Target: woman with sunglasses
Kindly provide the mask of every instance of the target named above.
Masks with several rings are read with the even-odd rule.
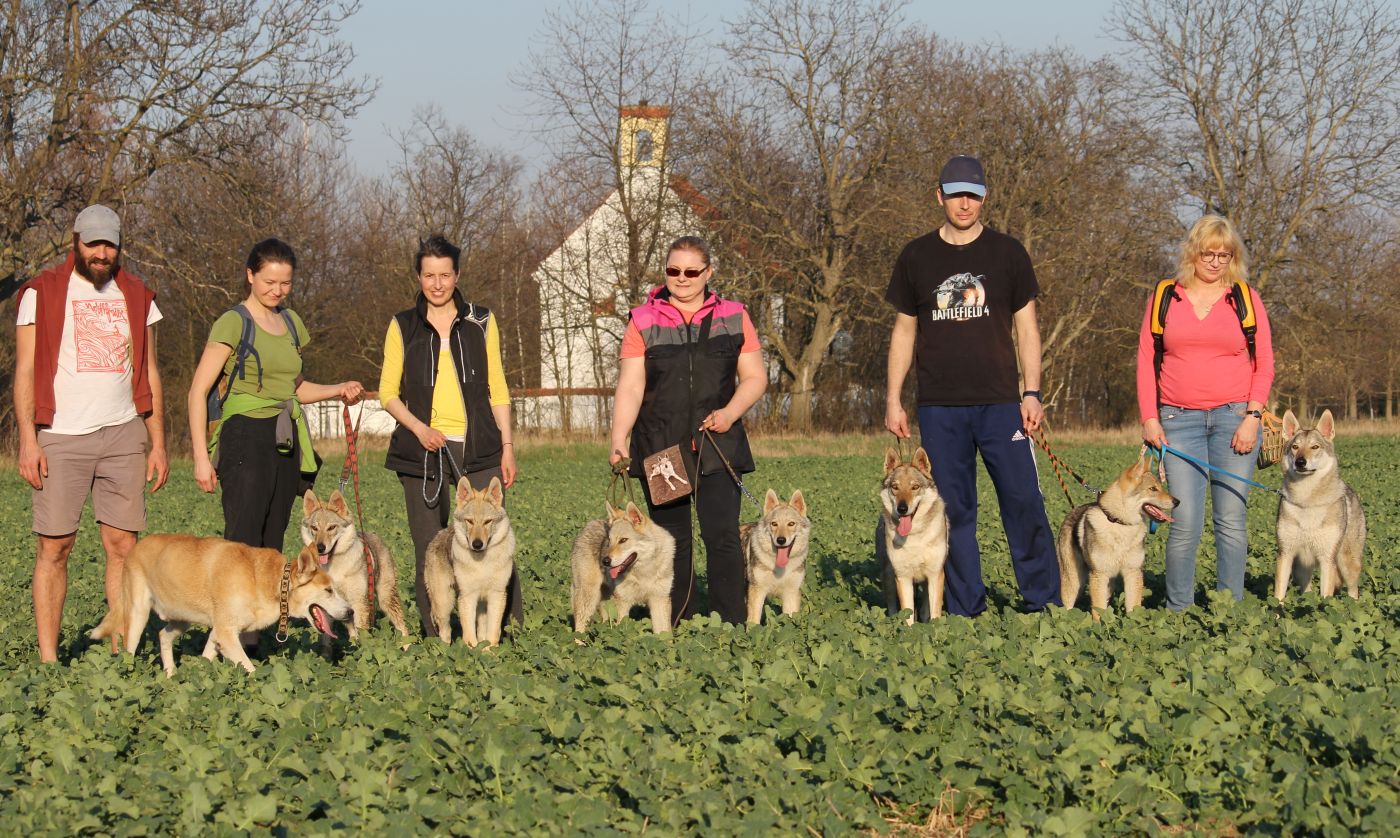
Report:
[[[1137,364],[1137,387],[1144,441],[1155,447],[1168,446],[1191,457],[1244,478],[1252,478],[1263,410],[1274,376],[1270,326],[1258,293],[1245,285],[1248,265],[1244,244],[1230,220],[1216,215],[1206,215],[1194,224],[1182,246],[1174,284],[1164,284],[1149,302],[1140,336]],[[1167,608],[1178,611],[1194,604],[1196,558],[1203,525],[1206,490],[1209,485],[1216,547],[1217,590],[1229,590],[1236,600],[1242,599],[1247,551],[1246,504],[1249,485],[1207,469],[1171,452],[1165,452],[1164,461],[1170,491],[1180,501],[1167,539],[1165,557]],[[1250,310],[1253,315],[1253,347],[1247,331]],[[1154,335],[1154,318],[1160,325],[1160,334]]]
[[[665,265],[665,285],[653,290],[644,304],[633,309],[622,345],[612,424],[610,464],[630,456],[630,475],[641,478],[651,518],[676,538],[675,573],[672,590],[672,615],[678,621],[695,613],[690,511],[693,496],[706,551],[711,608],[727,623],[742,624],[746,617],[746,580],[738,528],[740,489],[725,467],[725,461],[739,475],[755,469],[741,417],[765,393],[767,382],[757,334],[743,304],[721,298],[708,287],[713,273],[709,244],[697,236],[684,236],[671,243]],[[693,494],[663,505],[654,504],[641,468],[644,458],[679,444]]]

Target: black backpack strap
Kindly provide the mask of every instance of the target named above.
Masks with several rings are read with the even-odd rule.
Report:
[[[1160,378],[1164,352],[1164,331],[1167,312],[1173,300],[1178,297],[1175,280],[1161,280],[1154,290],[1152,319],[1150,325],[1154,348],[1154,381],[1158,390],[1158,402],[1160,405]]]
[[[250,354],[257,365],[257,380],[259,390],[262,385],[262,368],[260,356],[255,347],[255,326],[250,313],[243,304],[239,303],[231,309],[239,314],[241,319],[241,331],[239,341],[234,353],[235,360],[231,376],[246,380],[246,360]]]
[[[1239,282],[1235,282],[1227,294],[1227,299],[1239,319],[1252,366],[1257,367],[1256,350],[1257,317],[1254,311],[1247,286]]]
[[[301,347],[299,335],[293,315],[290,309],[283,308],[279,310],[290,335],[295,349],[300,354]]]

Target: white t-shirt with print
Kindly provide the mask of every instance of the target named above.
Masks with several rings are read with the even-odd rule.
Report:
[[[137,416],[131,389],[131,333],[125,298],[115,281],[109,281],[100,289],[75,272],[70,275],[63,329],[54,384],[56,410],[52,425],[46,429],[59,434],[78,435],[125,423]],[[17,325],[33,325],[36,321],[37,291],[28,288],[19,302]],[[157,323],[162,317],[153,300],[146,321],[147,326]]]

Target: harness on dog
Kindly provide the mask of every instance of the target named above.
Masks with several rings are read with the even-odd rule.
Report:
[[[222,372],[206,396],[206,417],[211,435],[215,426],[221,421],[224,404],[231,391],[233,379],[247,380],[247,361],[250,355],[257,366],[257,388],[262,389],[263,369],[260,357],[254,345],[256,326],[249,311],[242,302],[227,310],[237,312],[241,319],[241,330],[239,340],[233,352],[234,363],[228,375]],[[277,309],[285,323],[295,349],[300,353],[301,349],[299,337],[290,309]]]
[[[1174,299],[1178,299],[1177,280],[1168,278],[1158,281],[1153,293],[1150,326],[1154,347],[1154,378],[1159,384],[1164,353],[1164,337],[1166,314]],[[1257,366],[1256,351],[1257,322],[1251,294],[1247,286],[1242,281],[1235,281],[1225,297],[1238,318],[1246,343],[1251,364]]]

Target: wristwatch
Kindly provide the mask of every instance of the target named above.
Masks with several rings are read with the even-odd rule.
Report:
[[[1038,390],[1031,390],[1029,389],[1024,391],[1021,395],[1023,399],[1028,396],[1032,396],[1039,400],[1041,399],[1041,392]]]
[[[1246,411],[1246,415],[1252,416],[1258,419],[1262,419],[1262,411],[1257,409],[1253,410]]]

